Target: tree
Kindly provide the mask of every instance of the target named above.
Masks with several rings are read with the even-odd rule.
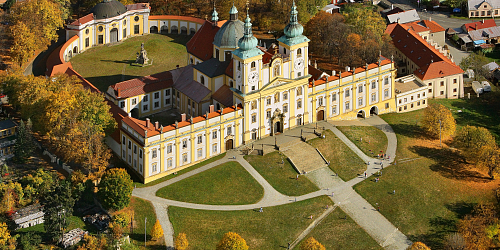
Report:
[[[491,179],[495,179],[495,178],[499,173],[500,175],[500,151],[496,145],[489,145],[487,146],[483,146],[480,151],[480,153],[478,159],[479,166],[482,167],[488,171],[488,175],[489,175]]]
[[[423,243],[421,242],[416,242],[412,244],[407,250],[430,250],[430,248]]]
[[[470,53],[467,57],[463,58],[461,62],[460,63],[460,68],[464,70],[465,71],[468,69],[472,69],[474,72],[474,80],[482,80],[490,77],[490,73],[488,69],[484,67],[483,66],[489,63],[489,59],[485,57],[483,52],[479,51],[479,52]]]
[[[84,244],[80,245],[77,249],[78,250],[103,250],[107,249],[108,244],[107,243],[106,237],[104,237],[101,233],[101,236],[95,237],[88,234],[84,236]]]
[[[320,243],[315,239],[313,237],[309,237],[307,240],[302,243],[300,249],[303,250],[325,250],[326,248]]]
[[[110,169],[105,172],[98,186],[99,189],[97,194],[100,200],[105,207],[114,209],[119,210],[125,207],[130,203],[133,187],[133,183],[129,175],[124,168],[115,168],[114,169]]]
[[[29,174],[24,177],[21,181],[25,187],[30,186],[33,188],[33,192],[31,195],[35,198],[43,197],[53,189],[55,183],[55,179],[56,179],[51,172],[47,171],[46,172],[43,168],[39,168],[34,174],[35,175]]]
[[[110,227],[112,232],[111,235],[114,240],[117,240],[121,238],[123,234],[123,228],[120,224],[112,222],[109,225],[109,229]]]
[[[465,250],[466,248],[466,244],[464,239],[461,234],[457,233],[452,233],[445,238],[445,249],[450,250]]]
[[[19,235],[11,236],[7,225],[5,222],[1,222],[0,225],[0,248],[3,249],[15,250],[16,248],[17,242],[16,242]]]
[[[454,119],[450,110],[444,106],[440,104],[430,104],[424,111],[424,116],[422,122],[422,128],[426,131],[428,135],[434,138],[445,138],[450,136],[454,134],[456,126],[455,118]]]
[[[24,234],[20,237],[19,242],[23,250],[34,250],[39,249],[39,245],[42,243],[42,239],[40,235],[34,232],[29,232]]]
[[[13,39],[13,43],[10,49],[10,51],[13,61],[17,63],[21,66],[26,62],[33,56],[35,51],[38,49],[37,40],[36,36],[32,32],[25,23],[21,22],[15,24],[10,27],[10,33]]]
[[[178,250],[186,250],[189,244],[185,233],[179,233],[175,240],[175,248]]]
[[[158,219],[157,219],[150,233],[151,236],[153,240],[157,240],[161,238],[163,235],[163,230]]]
[[[51,236],[53,241],[57,241],[65,232],[69,225],[69,218],[72,214],[73,208],[75,201],[72,195],[71,185],[69,181],[62,180],[56,183],[53,191],[47,194],[44,198],[44,227],[46,232]]]
[[[31,155],[34,150],[34,144],[33,137],[31,131],[31,120],[28,120],[28,124],[27,122],[26,126],[22,119],[18,127],[16,142],[14,146],[14,153],[15,155],[14,160],[20,163],[25,163]]]
[[[482,148],[486,146],[490,147],[494,147],[496,144],[494,136],[485,128],[467,125],[461,128],[457,133],[454,139],[458,147],[462,149],[465,156],[470,160],[475,161],[480,158]]]
[[[244,239],[236,233],[232,232],[227,232],[229,233],[226,233],[218,244],[216,248],[216,250],[248,250],[249,248]]]
[[[458,227],[458,231],[464,238],[468,249],[487,250],[492,246],[492,239],[488,237],[486,228],[492,225],[498,224],[497,212],[496,211],[497,208],[492,204],[478,204],[474,209],[472,213],[467,215],[462,219],[459,222],[457,226]]]

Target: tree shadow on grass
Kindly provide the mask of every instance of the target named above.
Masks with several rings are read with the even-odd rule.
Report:
[[[148,234],[147,238],[147,242],[146,243],[147,249],[160,250],[165,250],[165,245],[163,244],[159,244],[155,241],[151,240],[150,236]],[[132,240],[136,241],[136,245],[142,244],[143,247],[144,245],[144,232],[140,233],[137,233],[134,229],[134,233],[129,235]],[[140,231],[140,229],[135,229],[138,231]]]
[[[135,60],[99,60],[102,62],[111,62],[121,64],[131,64],[135,62]]]
[[[401,135],[412,138],[418,138],[427,137],[427,136],[422,129],[418,124],[402,123],[398,123],[396,124],[392,124],[390,125],[396,134]]]
[[[467,165],[465,159],[457,150],[453,150],[444,148],[433,148],[418,146],[413,146],[409,149],[417,154],[422,156],[433,160],[437,162],[437,163],[430,166],[430,169],[438,173],[444,177],[451,179],[468,181],[481,182],[483,183],[492,181],[491,179]]]
[[[104,93],[107,91],[108,87],[119,82],[120,82],[132,79],[138,78],[138,76],[128,75],[124,75],[118,74],[120,75],[109,75],[103,76],[89,77],[85,78],[86,80],[90,82],[102,92]]]

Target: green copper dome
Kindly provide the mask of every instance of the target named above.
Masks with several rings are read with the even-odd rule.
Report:
[[[240,50],[246,51],[256,47],[258,42],[257,39],[253,36],[251,26],[252,28],[251,20],[247,13],[247,16],[245,20],[244,29],[244,36],[238,40],[238,48],[239,46]]]
[[[234,6],[234,3],[232,7],[230,10],[229,14],[237,14],[238,12],[237,8]]]
[[[290,16],[290,20],[289,24],[285,27],[284,32],[284,33],[287,37],[292,38],[302,35],[303,31],[303,27],[297,20],[297,9],[295,3],[296,2],[293,2],[292,11],[291,9]]]

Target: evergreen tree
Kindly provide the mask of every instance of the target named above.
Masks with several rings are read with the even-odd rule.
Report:
[[[17,134],[16,144],[14,146],[15,161],[19,163],[25,163],[31,155],[34,149],[34,145],[32,133],[31,128],[31,121],[29,118],[26,125],[21,119],[18,129]]]
[[[44,227],[46,232],[51,236],[54,241],[57,241],[64,234],[66,229],[68,228],[69,222],[68,218],[72,215],[73,208],[75,201],[72,196],[72,192],[71,185],[69,181],[59,181],[53,190],[45,196],[44,205]]]

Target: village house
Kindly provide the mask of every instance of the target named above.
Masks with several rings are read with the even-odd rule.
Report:
[[[10,120],[6,120],[0,121],[0,160],[10,159],[10,158],[14,157],[14,147],[16,140],[16,132],[17,124],[13,121],[9,119]]]
[[[14,222],[16,226],[16,229],[26,228],[29,227],[44,223],[44,215],[43,208],[39,203],[35,203],[37,204],[30,205],[24,208],[18,210],[14,213],[11,216],[11,218]]]
[[[500,1],[498,0],[468,0],[468,16],[469,18],[474,17],[483,17],[487,18],[491,17],[491,18],[495,17],[500,16],[499,9],[500,11]]]

